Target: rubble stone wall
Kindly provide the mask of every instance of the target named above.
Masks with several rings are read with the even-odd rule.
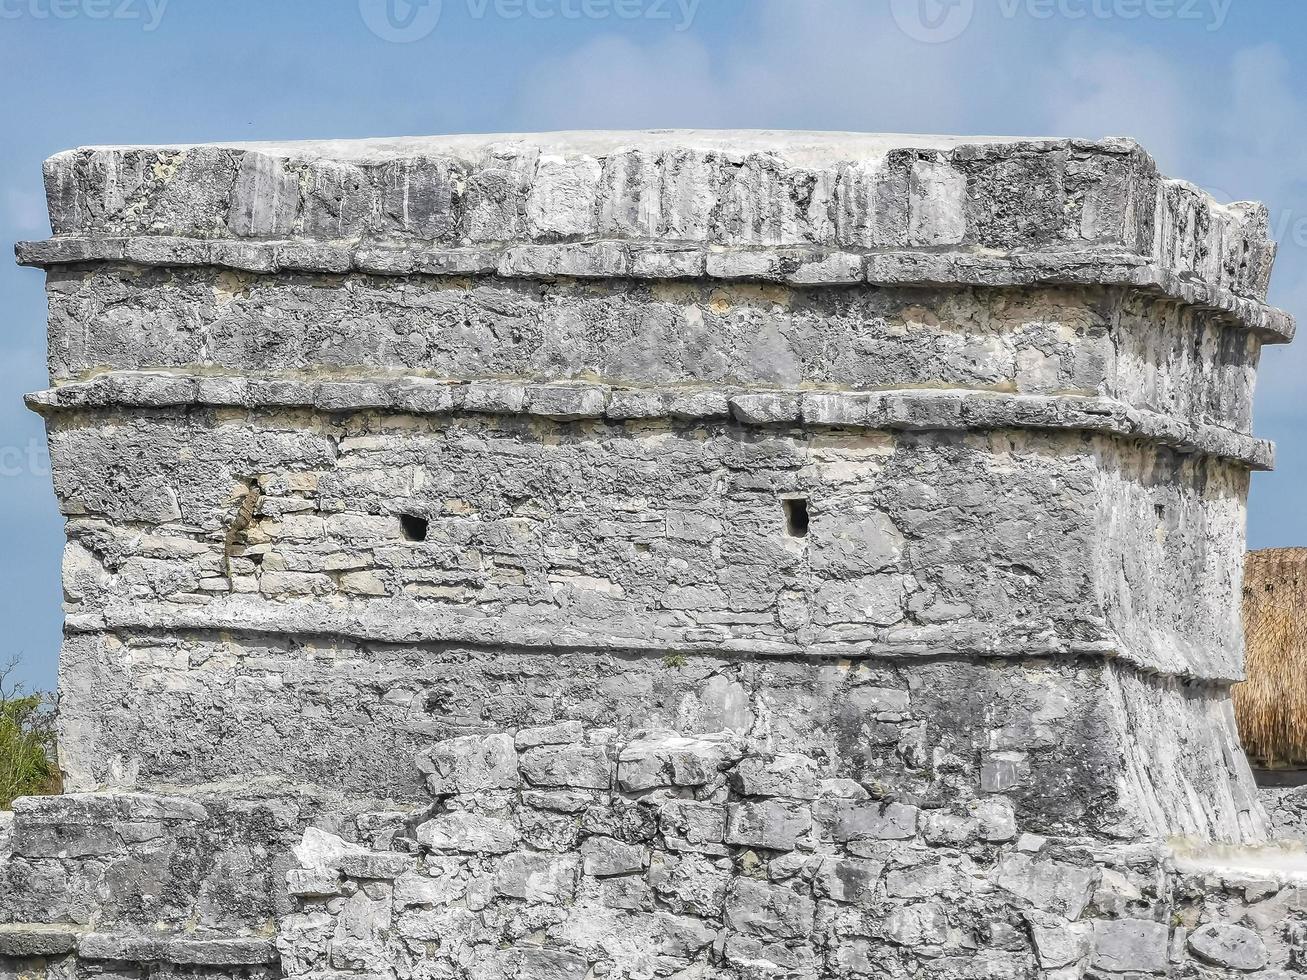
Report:
[[[1158,172],[1133,143],[682,132],[71,151],[46,164],[54,239],[19,246],[19,259],[48,270],[51,389],[28,397],[48,423],[55,487],[67,524],[60,730],[68,797],[20,803],[0,845],[0,969],[21,976],[510,978],[1269,976],[1305,967],[1307,858],[1270,833],[1232,719],[1228,691],[1243,669],[1238,607],[1248,473],[1272,465],[1272,447],[1251,435],[1251,400],[1261,345],[1290,339],[1293,320],[1263,303],[1273,252],[1261,207],[1219,204]]]

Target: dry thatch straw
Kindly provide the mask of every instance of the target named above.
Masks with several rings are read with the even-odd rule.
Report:
[[[1243,611],[1247,656],[1247,680],[1233,688],[1235,710],[1243,744],[1251,761],[1270,767],[1307,765],[1307,548],[1280,548],[1251,552],[1246,556],[1243,593]]]

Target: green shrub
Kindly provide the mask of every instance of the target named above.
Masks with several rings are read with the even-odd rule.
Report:
[[[15,666],[0,667],[0,809],[8,809],[16,797],[60,793],[60,777],[56,761],[53,714],[46,698],[39,694],[26,694],[17,686],[8,682]]]

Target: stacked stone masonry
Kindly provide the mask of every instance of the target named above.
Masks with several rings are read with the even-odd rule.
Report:
[[[1251,433],[1253,388],[1262,345],[1291,339],[1293,320],[1264,304],[1274,250],[1261,206],[1221,203],[1163,176],[1135,143],[806,134],[662,132],[72,150],[46,163],[54,238],[17,249],[48,275],[51,388],[27,399],[48,420],[55,489],[68,524],[59,734],[68,796],[20,801],[0,833],[0,974],[65,980],[108,976],[343,980],[838,977],[968,978],[1285,977],[1307,973],[1307,853],[1268,817],[1239,746],[1228,694],[1243,669],[1238,606],[1248,474],[1273,465],[1273,449]]]

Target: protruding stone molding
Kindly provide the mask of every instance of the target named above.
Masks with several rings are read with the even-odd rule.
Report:
[[[1158,266],[1136,253],[1098,250],[997,253],[989,251],[898,251],[859,253],[811,247],[726,249],[692,245],[603,241],[439,249],[334,242],[209,240],[171,236],[145,236],[130,238],[59,237],[39,242],[19,242],[15,249],[19,264],[48,268],[95,263],[118,263],[149,268],[214,267],[259,274],[287,273],[460,276],[498,276],[510,279],[707,279],[711,281],[780,283],[798,287],[867,285],[944,288],[978,287],[1086,286],[1133,288],[1223,317],[1275,344],[1291,341],[1297,328],[1293,316],[1259,301]]]
[[[43,414],[112,407],[144,409],[182,407],[305,408],[328,412],[382,411],[426,415],[465,413],[526,416],[560,421],[603,420],[618,422],[664,419],[688,423],[730,419],[750,426],[821,426],[890,431],[984,431],[1016,429],[1087,432],[1150,441],[1182,453],[1193,453],[1224,459],[1260,471],[1274,468],[1274,444],[1220,426],[1190,423],[1100,396],[1042,395],[954,389],[910,389],[865,392],[719,387],[636,389],[584,383],[535,383],[499,380],[451,381],[408,376],[350,380],[328,380],[112,371],[85,381],[72,382],[26,396],[28,406]]]
[[[232,936],[195,937],[166,934],[139,934],[92,931],[79,926],[38,923],[13,923],[0,925],[0,957],[16,959],[57,957],[75,954],[82,960],[143,963],[165,963],[176,965],[211,967],[259,966],[277,963],[278,957],[274,941],[254,937]]]
[[[696,655],[831,662],[859,660],[912,663],[968,661],[1006,662],[1080,660],[1101,664],[1106,661],[1133,671],[1148,683],[1177,678],[1192,686],[1225,690],[1246,678],[1212,671],[1199,676],[1189,671],[1160,668],[1157,662],[1137,656],[1117,638],[1100,629],[1098,638],[1069,638],[1044,631],[1022,636],[1002,636],[993,629],[949,623],[947,627],[910,625],[878,629],[875,639],[795,641],[726,635],[690,638],[690,630],[655,629],[656,635],[620,636],[599,626],[588,630],[541,611],[532,625],[525,626],[473,608],[444,606],[413,599],[351,599],[349,605],[323,603],[320,599],[282,599],[271,601],[237,595],[218,597],[203,609],[162,602],[115,602],[96,611],[67,613],[64,624],[65,634],[129,637],[192,636],[292,637],[305,642],[364,644],[485,651],[489,657],[508,649],[552,656],[581,651],[662,658]]]
[[[611,622],[579,623],[558,609],[533,609],[530,619],[407,598],[353,599],[347,603],[293,598],[272,600],[239,594],[215,595],[204,608],[164,602],[114,601],[95,611],[69,613],[64,620],[67,634],[181,634],[266,635],[402,646],[438,646],[488,650],[517,649],[551,654],[594,650],[661,657],[693,654],[810,660],[872,659],[918,661],[973,659],[1021,661],[1054,657],[1109,659],[1160,677],[1158,666],[1135,657],[1118,639],[1099,628],[1097,638],[1065,637],[1044,628],[1005,633],[989,625],[952,622],[943,626],[902,625],[877,628],[874,637],[854,640],[816,637],[788,639],[736,635],[729,630],[665,626],[645,617],[628,632],[614,631]],[[1204,675],[1202,683],[1224,684],[1243,679]]]
[[[44,179],[56,235],[179,235],[240,241],[282,239],[420,242],[437,247],[597,240],[678,241],[724,247],[809,245],[845,250],[962,248],[987,251],[1117,249],[1148,257],[1160,267],[1252,299],[1264,299],[1274,255],[1265,207],[1249,202],[1222,204],[1195,185],[1162,177],[1153,159],[1132,139],[1028,139],[805,132],[662,130],[657,131],[469,135],[350,141],[79,148],[48,159]]]

